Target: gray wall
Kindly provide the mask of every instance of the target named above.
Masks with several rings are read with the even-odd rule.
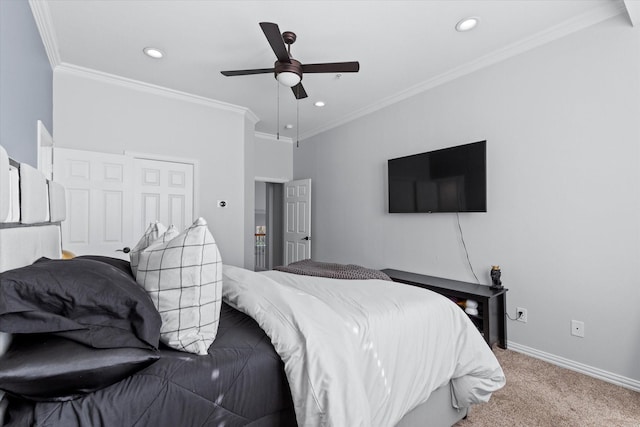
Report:
[[[260,133],[255,134],[255,163],[254,167],[256,179],[268,182],[286,182],[291,180],[293,175],[293,145],[291,140],[282,138],[278,140],[273,136]]]
[[[4,146],[10,156],[19,161],[37,166],[37,137],[36,126],[37,120],[41,120],[50,132],[53,132],[52,119],[52,70],[30,8],[27,0],[1,0],[0,5],[0,144]]]
[[[640,382],[640,277],[640,45],[640,28],[632,28],[624,16],[620,16],[458,79],[305,141],[294,152],[294,177],[313,179],[312,229],[314,258],[318,261],[356,263],[377,268],[393,268],[468,281],[474,280],[465,258],[455,214],[387,214],[386,160],[392,158],[485,139],[488,143],[488,213],[459,214],[472,265],[483,283],[488,284],[491,264],[501,265],[510,316],[515,317],[516,307],[528,308],[528,323],[508,322],[508,339],[529,348]],[[585,339],[570,336],[570,319],[585,321]]]

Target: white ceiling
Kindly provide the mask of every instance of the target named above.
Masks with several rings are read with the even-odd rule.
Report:
[[[624,12],[625,8],[621,0],[566,0],[321,1],[112,0],[31,0],[32,6],[50,58],[55,65],[81,67],[248,108],[258,117],[257,131],[275,134],[302,139],[459,76]],[[278,86],[272,74],[231,77],[221,76],[220,70],[271,68],[276,58],[259,26],[260,21],[276,22],[282,31],[294,31],[298,37],[291,50],[292,56],[303,63],[360,61],[360,73],[304,75],[303,83],[309,97],[297,102],[289,88],[280,87],[280,125],[277,121]],[[479,27],[467,33],[456,32],[454,26],[460,19],[469,16],[480,17]],[[141,52],[146,45],[160,48],[167,54],[161,61],[148,58]],[[299,129],[284,130],[285,123],[296,125],[296,109],[299,113]],[[327,103],[324,108],[313,107],[318,99]]]

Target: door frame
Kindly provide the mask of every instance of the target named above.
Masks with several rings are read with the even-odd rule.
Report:
[[[266,256],[265,265],[268,270],[276,266],[284,264],[284,214],[283,210],[284,200],[284,184],[292,180],[284,178],[278,178],[262,177],[256,176],[253,182],[262,182],[267,184],[267,188],[266,195],[267,199],[266,204],[266,220],[267,224],[266,247]],[[270,199],[269,193],[275,191],[269,189],[269,184],[281,186],[280,194],[281,198]],[[274,226],[276,220],[273,216],[279,214],[279,222],[278,226]],[[279,203],[279,206],[270,205],[270,203]],[[254,231],[256,226],[254,221]]]

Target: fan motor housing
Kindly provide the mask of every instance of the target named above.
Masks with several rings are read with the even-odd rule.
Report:
[[[278,74],[282,72],[291,72],[297,74],[302,81],[302,66],[300,62],[294,59],[290,59],[291,63],[276,61],[274,65],[274,75],[277,79]]]

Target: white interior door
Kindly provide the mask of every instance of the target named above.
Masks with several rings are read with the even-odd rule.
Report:
[[[115,251],[131,244],[133,237],[131,215],[132,202],[131,175],[131,159],[123,155],[119,155],[61,148],[54,148],[53,176],[55,181],[60,183],[66,187],[67,218],[62,224],[62,241],[63,249],[71,251],[77,255],[90,254],[103,255],[128,259],[128,255]]]
[[[303,179],[301,180],[296,180],[285,183],[284,192],[284,259],[285,265],[297,261],[311,258],[311,179]]]
[[[180,232],[193,222],[194,191],[193,164],[135,158],[133,162],[133,215],[135,219],[133,226],[134,235],[141,236],[151,222],[158,221],[167,226],[173,224]]]

